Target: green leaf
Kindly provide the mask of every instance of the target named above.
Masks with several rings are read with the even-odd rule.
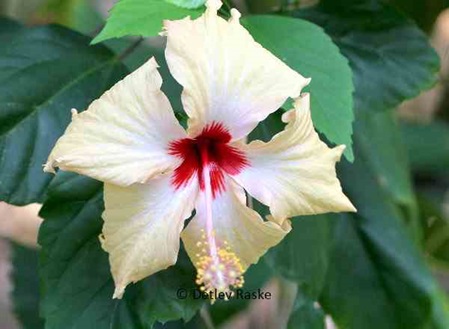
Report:
[[[4,17],[0,17],[0,38],[4,37],[8,37],[11,33],[16,32],[19,30],[23,27],[20,23],[11,19]]]
[[[94,44],[108,39],[126,36],[144,36],[144,37],[157,35],[162,29],[162,23],[164,19],[174,20],[183,18],[187,16],[194,18],[199,16],[203,10],[197,10],[180,7],[165,0],[120,0],[112,9],[108,18],[106,25],[97,37],[93,41]],[[174,0],[178,4],[185,1]],[[189,1],[193,3],[196,1]]]
[[[172,3],[180,7],[192,9],[201,7],[202,6],[205,4],[206,0],[166,0],[167,2]]]
[[[362,111],[356,111],[356,120],[354,136],[359,146],[359,152],[366,160],[366,164],[372,172],[376,174],[376,178],[382,188],[386,190],[395,202],[402,205],[409,205],[415,202],[414,192],[412,188],[409,165],[407,159],[407,153],[404,147],[400,130],[393,111],[370,112]]]
[[[286,278],[299,283],[299,289],[312,298],[318,297],[324,285],[330,256],[331,246],[332,218],[326,215],[296,217],[291,219],[293,228],[283,241],[269,252],[267,260],[272,266],[273,270]]]
[[[42,201],[46,188],[54,176],[43,173],[42,168],[56,140],[64,131],[70,120],[72,107],[83,111],[90,102],[97,98],[107,89],[126,74],[126,69],[109,50],[101,46],[89,47],[89,38],[58,26],[48,26],[33,28],[21,28],[16,26],[11,30],[11,24],[6,32],[0,32],[0,103],[0,200],[19,205]]]
[[[408,153],[413,171],[421,174],[434,175],[449,174],[449,125],[442,121],[436,121],[429,124],[405,123],[401,123],[401,130],[403,138],[406,143]]]
[[[45,219],[39,233],[39,243],[42,247],[40,265],[40,273],[43,293],[42,308],[42,314],[46,321],[46,328],[108,328],[118,321],[128,318],[133,319],[132,315],[128,314],[128,299],[117,301],[112,300],[113,282],[110,275],[107,254],[102,251],[98,239],[98,235],[101,231],[102,223],[101,219],[102,203],[102,185],[95,181],[79,176],[63,173],[56,177],[49,189],[49,196],[39,215]],[[132,319],[125,322],[130,328],[135,328]]]
[[[355,329],[424,328],[449,328],[449,315],[442,292],[427,268],[422,255],[408,233],[401,213],[388,191],[381,185],[377,172],[373,171],[368,159],[363,153],[355,138],[356,161],[352,165],[343,162],[340,169],[344,189],[358,210],[357,214],[343,214],[335,216],[336,224],[333,253],[328,273],[327,283],[320,300],[326,312],[330,313],[339,327]]]
[[[418,213],[418,208],[414,191],[412,185],[409,165],[407,159],[407,154],[401,137],[399,126],[395,119],[395,113],[391,111],[370,112],[364,111],[356,111],[356,120],[354,138],[359,147],[359,155],[366,159],[365,164],[368,170],[373,173],[379,185],[388,195],[390,199],[400,206],[406,216],[406,221],[409,229],[416,241],[421,241],[422,237],[422,228]]]
[[[102,184],[89,178],[67,173],[59,173],[49,188],[49,196],[39,214],[45,219],[39,234],[39,242],[42,247],[40,269],[43,296],[42,313],[46,321],[46,329],[72,328],[70,329],[151,328],[155,321],[165,321],[179,319],[189,320],[201,305],[202,301],[189,298],[183,300],[177,298],[176,291],[180,288],[190,290],[195,288],[194,278],[194,269],[184,252],[180,256],[177,265],[158,273],[139,283],[128,287],[123,300],[112,300],[114,284],[110,274],[107,253],[102,250],[98,239],[103,222],[101,218],[103,207]]]
[[[382,269],[381,258],[372,259],[372,254],[365,243],[365,235],[359,232],[359,217],[355,218],[349,215],[335,216],[336,226],[332,258],[327,279],[327,284],[320,298],[320,302],[327,313],[331,315],[338,325],[344,328],[359,329],[381,328],[386,329],[401,328],[395,316],[395,305],[399,296],[394,296],[396,301],[389,297],[391,288],[384,284],[388,276],[397,277]],[[413,297],[415,302],[421,310],[424,304],[426,313],[430,311],[428,304],[420,298]],[[404,316],[404,310],[397,315]],[[404,234],[399,229],[399,235]],[[403,283],[401,278],[397,283]],[[406,287],[406,293],[410,288]]]
[[[325,320],[325,315],[323,311],[315,304],[313,300],[308,299],[307,297],[300,293],[298,293],[295,303],[293,311],[290,317],[288,322],[287,329],[296,329],[300,328],[311,329],[326,329]]]
[[[311,94],[311,104],[312,116],[315,127],[326,136],[329,141],[335,144],[345,144],[347,148],[345,154],[348,160],[353,161],[352,144],[351,138],[352,132],[353,110],[352,96],[353,88],[351,70],[346,59],[341,55],[338,49],[329,37],[324,33],[322,29],[315,25],[300,19],[272,16],[249,16],[241,20],[244,25],[258,42],[282,60],[293,69],[305,76],[313,78],[308,89]]]
[[[38,251],[15,243],[11,243],[12,249],[12,265],[13,263],[12,280],[14,289],[12,293],[12,299],[14,307],[14,312],[21,324],[21,329],[39,329],[44,328],[44,321],[39,315],[39,279],[37,274],[38,268]]]
[[[358,110],[378,111],[390,109],[395,107],[405,100],[417,96],[420,92],[433,86],[436,81],[439,64],[438,57],[430,45],[426,36],[416,25],[390,6],[377,1],[351,1],[352,4],[335,8],[329,1],[312,9],[294,12],[294,16],[307,19],[323,27],[340,49],[343,54],[348,58],[354,74],[355,96],[355,105]]]
[[[199,288],[195,285],[195,275],[196,271],[189,259],[186,253],[182,250],[179,256],[176,265],[151,276],[142,283],[141,292],[137,299],[137,309],[139,317],[146,327],[151,327],[156,321],[163,323],[178,319],[182,319],[188,322],[195,315],[202,305],[204,301],[200,299],[196,299],[191,294]],[[185,289],[189,294],[187,299],[179,299],[177,293],[179,289]]]
[[[282,117],[283,111],[279,110],[269,115],[264,121],[263,121],[258,124],[256,128],[252,131],[248,137],[248,142],[256,140],[260,140],[266,142],[270,141],[274,135],[280,132],[284,129],[285,125],[282,121]]]

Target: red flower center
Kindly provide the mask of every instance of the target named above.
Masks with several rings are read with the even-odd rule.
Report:
[[[173,141],[169,147],[169,153],[183,159],[179,167],[175,169],[172,179],[172,183],[177,189],[184,185],[195,175],[197,176],[201,190],[205,189],[203,174],[203,170],[207,165],[210,171],[211,189],[214,197],[221,191],[225,190],[225,178],[224,174],[235,175],[241,172],[249,163],[242,151],[230,145],[231,136],[228,130],[220,123],[213,122],[203,128],[202,132],[194,138],[185,138]]]

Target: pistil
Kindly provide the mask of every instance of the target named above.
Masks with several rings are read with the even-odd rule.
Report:
[[[206,213],[206,234],[208,245],[210,249],[210,254],[212,258],[212,262],[217,269],[219,268],[219,262],[217,252],[217,247],[216,243],[214,230],[213,226],[212,211],[212,207],[213,197],[211,183],[210,166],[209,162],[207,149],[207,145],[201,145],[200,150],[203,167],[202,174],[203,172],[204,191],[203,195],[205,200],[204,201]]]
[[[201,286],[201,290],[207,293],[211,296],[217,295],[208,293],[213,292],[228,292],[233,288],[243,287],[243,276],[242,278],[243,269],[238,258],[228,245],[227,241],[217,241],[213,221],[213,210],[212,205],[214,197],[212,189],[211,178],[211,165],[208,158],[208,145],[206,143],[199,146],[200,157],[202,162],[202,180],[204,183],[204,189],[202,195],[205,207],[205,212],[206,230],[202,232],[202,241],[198,242],[198,246],[201,250],[201,254],[196,255],[200,258],[196,265],[198,270],[196,283]]]

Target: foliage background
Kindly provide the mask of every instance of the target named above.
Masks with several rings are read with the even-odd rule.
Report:
[[[325,328],[325,315],[330,316],[339,328],[358,329],[384,328],[449,329],[449,311],[446,293],[435,278],[435,272],[442,278],[448,272],[449,250],[448,172],[449,158],[449,93],[447,72],[440,70],[439,58],[427,40],[437,16],[448,5],[447,1],[324,0],[320,2],[259,0],[237,3],[244,14],[242,22],[257,40],[296,70],[313,78],[311,86],[313,119],[317,129],[330,144],[344,143],[349,147],[337,169],[344,188],[358,209],[358,214],[312,216],[293,219],[294,229],[287,239],[267,254],[246,276],[247,290],[269,287],[277,292],[274,308],[279,316],[270,324],[271,328]],[[105,253],[100,249],[97,237],[101,229],[102,185],[90,179],[65,173],[53,177],[42,173],[41,166],[53,144],[69,122],[69,108],[84,108],[122,77],[154,55],[162,66],[163,86],[181,121],[185,119],[179,100],[180,88],[169,75],[163,57],[163,41],[156,37],[162,19],[198,15],[202,12],[201,1],[121,0],[112,11],[105,28],[102,4],[87,0],[56,0],[44,1],[3,1],[0,7],[4,13],[19,19],[3,18],[0,22],[0,200],[19,206],[35,202],[45,203],[39,215],[45,219],[39,234],[39,252],[13,244],[14,310],[24,328],[40,329],[84,328],[196,328],[225,327],[231,318],[243,310],[249,314],[252,306],[241,301],[208,305],[200,301],[176,299],[176,289],[193,287],[194,269],[183,252],[178,264],[131,287],[121,302],[110,299],[113,288]],[[435,102],[436,114],[404,119],[403,103],[436,85],[440,90],[441,99]],[[280,129],[280,109],[254,131],[251,138],[266,139]],[[416,105],[422,113],[430,106],[428,102]],[[439,55],[447,62],[447,43]],[[105,41],[94,46],[89,43],[100,32],[94,42]],[[224,6],[221,13],[226,16],[228,7]]]

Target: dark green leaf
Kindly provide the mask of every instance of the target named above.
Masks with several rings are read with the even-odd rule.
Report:
[[[321,132],[334,144],[347,144],[345,155],[351,162],[353,159],[351,135],[352,135],[353,107],[352,98],[353,87],[351,71],[346,59],[341,55],[338,49],[329,37],[317,26],[300,19],[271,16],[250,16],[244,18],[242,22],[256,40],[291,67],[306,77],[311,77],[312,81],[308,89],[311,94],[312,117],[316,128]]]
[[[42,168],[56,140],[64,131],[70,120],[70,111],[73,107],[83,111],[90,102],[98,97],[126,73],[124,66],[118,62],[115,56],[104,47],[89,47],[89,38],[58,26],[48,26],[33,28],[14,28],[12,33],[0,34],[1,47],[0,54],[0,200],[19,205],[42,201],[47,187],[53,176],[42,172]]]
[[[268,259],[274,270],[286,278],[294,281],[299,284],[299,289],[303,291],[311,298],[317,298],[321,291],[325,281],[330,255],[332,223],[330,217],[326,215],[298,217],[292,219],[293,229],[282,242],[270,251]]]
[[[326,311],[330,313],[339,326],[352,329],[427,328],[449,328],[449,314],[445,307],[445,299],[440,289],[428,270],[420,252],[408,233],[400,211],[387,192],[381,185],[376,173],[370,168],[369,160],[360,149],[356,138],[355,142],[356,160],[353,165],[346,163],[342,164],[341,171],[344,188],[358,210],[357,214],[343,214],[336,217],[336,229],[334,237],[333,257],[329,269],[327,283],[320,300]]]
[[[162,20],[167,19],[174,20],[183,18],[187,16],[196,17],[202,13],[202,10],[197,10],[179,7],[165,0],[120,0],[113,8],[107,21],[106,25],[97,37],[93,41],[93,43],[98,43],[108,39],[126,36],[153,36],[158,34],[162,29]],[[173,0],[178,2],[180,0]]]
[[[12,249],[12,262],[13,266],[12,279],[14,289],[12,293],[12,299],[14,307],[14,311],[21,324],[21,329],[40,329],[44,328],[44,321],[39,315],[39,279],[37,274],[38,268],[38,251],[15,243],[11,243]]]
[[[257,127],[249,134],[248,141],[250,142],[254,140],[260,140],[266,142],[270,141],[273,136],[284,129],[285,125],[281,119],[283,111],[276,111],[267,117],[263,122],[259,123]]]
[[[406,151],[404,148],[398,124],[395,119],[395,114],[391,111],[374,112],[356,111],[355,138],[359,146],[359,151],[366,160],[366,165],[369,166],[371,172],[376,173],[376,179],[381,187],[387,191],[395,202],[402,205],[410,205],[414,203],[415,199],[414,192],[411,185],[410,169],[408,164]]]
[[[350,62],[354,75],[354,85],[356,86],[355,99],[356,108],[362,110],[377,111],[390,109],[397,106],[403,101],[417,96],[421,91],[430,88],[436,81],[436,74],[439,68],[439,58],[431,47],[425,34],[416,27],[416,25],[390,6],[377,1],[362,1],[360,6],[337,6],[342,10],[332,10],[332,3],[339,2],[329,1],[312,9],[295,12],[295,16],[305,18],[323,27]]]
[[[42,247],[40,269],[44,295],[41,314],[45,317],[47,329],[72,328],[70,329],[151,328],[155,321],[165,321],[183,318],[188,321],[198,309],[202,302],[190,299],[182,300],[177,298],[176,292],[178,288],[194,289],[194,268],[182,253],[177,265],[154,275],[140,283],[128,287],[123,300],[112,300],[114,285],[110,273],[107,254],[101,249],[98,238],[103,223],[101,217],[103,209],[102,184],[88,178],[65,173],[60,173],[49,188],[49,196],[44,205],[40,214],[45,219],[39,234],[39,242]]]
[[[411,182],[410,170],[407,159],[407,154],[404,148],[398,125],[395,119],[394,113],[391,111],[369,112],[365,111],[356,111],[356,121],[354,137],[359,147],[359,153],[365,160],[366,169],[373,173],[379,185],[397,205],[399,205],[404,212],[408,227],[416,241],[421,241],[422,236],[421,225],[418,214],[418,209],[415,196]],[[353,181],[359,178],[353,177]]]
[[[195,283],[195,270],[186,253],[183,250],[180,254],[176,265],[168,269],[151,276],[142,283],[141,293],[137,298],[136,304],[139,316],[142,322],[149,328],[157,321],[162,323],[173,320],[180,319],[188,321],[197,313],[203,303],[203,300],[193,298],[191,292],[198,289]],[[178,298],[177,291],[182,288],[189,292],[189,297],[184,300]]]
[[[23,26],[19,23],[11,19],[4,17],[0,17],[0,38],[7,36],[14,32],[16,32],[22,28]]]
[[[436,121],[430,124],[423,124],[403,123],[400,128],[405,142],[413,171],[417,173],[430,175],[449,174],[449,125],[441,121]]]
[[[47,329],[58,328],[110,328],[121,316],[120,308],[127,309],[127,300],[115,301],[111,298],[113,291],[113,282],[109,272],[107,254],[101,250],[98,239],[98,235],[101,230],[102,222],[100,217],[102,210],[102,185],[95,181],[79,176],[60,174],[53,182],[49,192],[49,198],[45,203],[40,214],[45,220],[39,233],[39,243],[42,247],[40,267],[41,280],[44,294],[42,304],[42,313],[45,318]],[[128,327],[135,328],[130,320]]]
[[[336,226],[333,251],[327,279],[327,283],[320,300],[326,311],[332,316],[339,326],[345,328],[358,329],[383,328],[381,329],[400,328],[398,321],[395,317],[395,301],[389,298],[390,293],[386,288],[383,277],[389,277],[389,273],[382,270],[376,262],[366,244],[364,236],[359,233],[359,217],[355,218],[349,215],[335,216]],[[415,301],[420,308],[423,303],[421,299]],[[424,302],[426,309],[425,313],[429,312],[429,306]]]

